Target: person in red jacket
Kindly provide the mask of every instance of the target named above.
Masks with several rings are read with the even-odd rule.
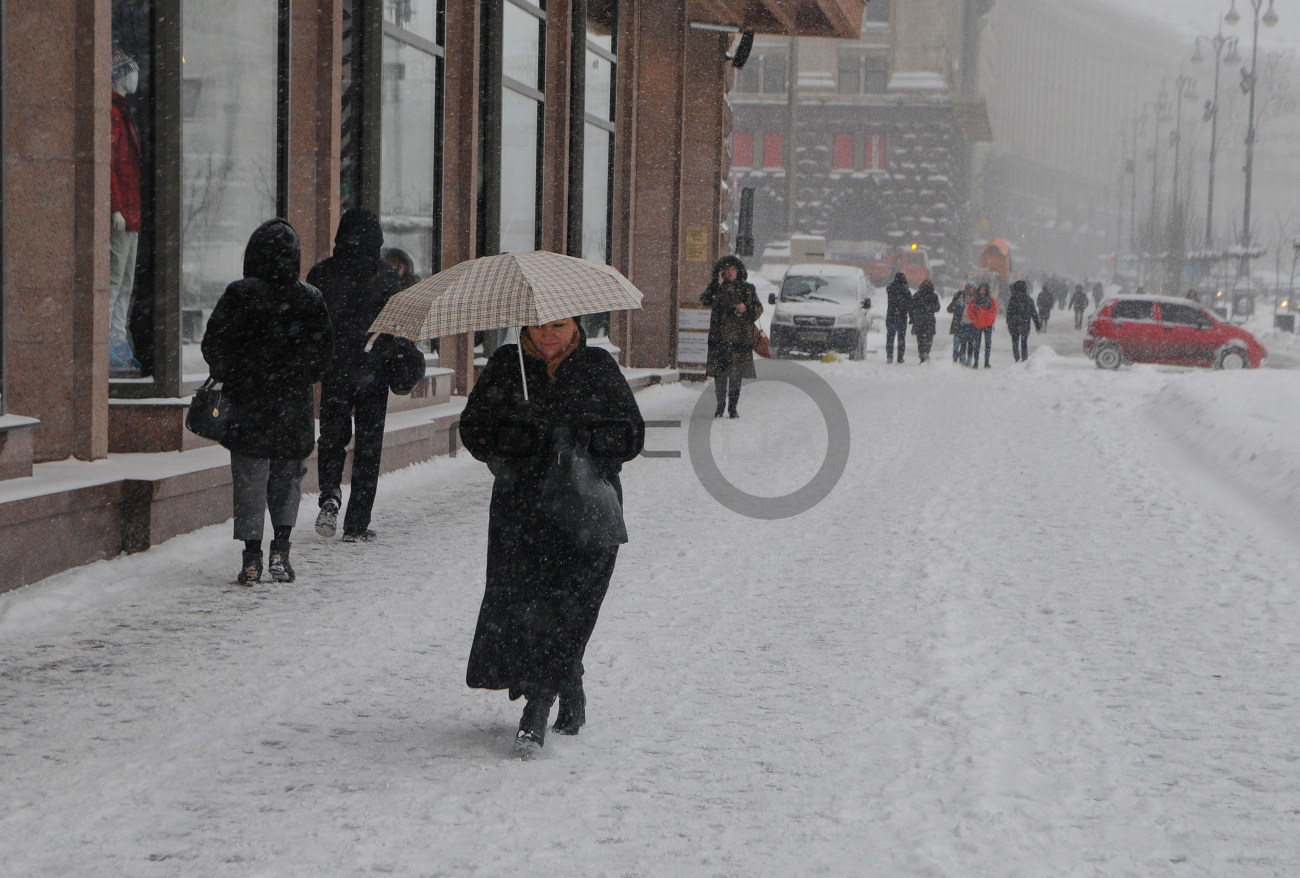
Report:
[[[993,330],[998,311],[996,299],[992,296],[989,283],[980,283],[975,295],[968,303],[966,307],[967,320],[974,326],[977,332],[974,338],[971,362],[971,367],[978,367],[981,337],[984,344],[984,366],[990,368],[989,360]]]
[[[110,169],[110,210],[109,343],[110,375],[114,377],[137,377],[141,367],[134,355],[128,332],[128,317],[134,283],[139,235],[141,228],[141,151],[139,138],[127,96],[137,91],[140,70],[136,61],[119,49],[112,55],[111,146]]]

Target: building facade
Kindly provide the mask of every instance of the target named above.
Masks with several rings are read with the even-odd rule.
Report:
[[[864,11],[860,40],[766,39],[757,43],[749,64],[738,77],[730,98],[735,118],[732,148],[735,187],[753,190],[753,236],[758,253],[767,243],[797,234],[825,235],[831,248],[872,254],[915,247],[926,252],[933,273],[940,280],[958,276],[969,266],[971,165],[973,146],[989,137],[986,115],[974,76],[980,20],[991,4],[933,0],[904,3],[873,0]]]
[[[207,375],[198,349],[207,315],[227,284],[241,276],[243,248],[253,228],[272,215],[289,218],[302,239],[304,269],[330,253],[338,217],[347,206],[366,206],[380,215],[387,245],[408,251],[420,276],[480,255],[541,248],[610,262],[646,292],[643,310],[593,321],[628,367],[671,367],[676,351],[678,289],[702,289],[723,242],[730,115],[724,98],[733,70],[727,56],[740,29],[831,37],[857,37],[864,0],[56,0],[43,4],[0,0],[3,282],[0,286],[0,548],[8,559],[33,540],[94,535],[67,565],[118,552],[142,501],[109,491],[75,504],[53,500],[33,471],[48,463],[191,451],[203,443],[182,428],[189,396]],[[442,338],[439,353],[451,394],[467,393],[475,374],[473,337]],[[0,588],[52,572],[38,565],[0,583]]]

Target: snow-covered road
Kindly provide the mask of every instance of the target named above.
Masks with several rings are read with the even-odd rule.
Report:
[[[1300,873],[1300,575],[1292,532],[1300,507],[1298,372],[1213,373],[1139,367],[1103,374],[1077,355],[1077,338],[1059,317],[1028,364],[1013,367],[1000,329],[993,370],[956,368],[941,345],[932,364],[809,363],[842,400],[852,429],[849,466],[828,498],[799,517],[768,521],[734,515],[704,492],[687,457],[687,427],[652,429],[649,447],[683,456],[639,459],[624,470],[630,533],[587,660],[590,723],[579,738],[550,737],[541,759],[521,763],[509,755],[520,704],[463,686],[463,670],[482,584],[486,511],[489,474],[468,456],[437,460],[385,477],[376,509],[380,543],[347,545],[314,537],[308,500],[295,538],[296,585],[231,586],[239,552],[225,524],[173,540],[144,554],[88,566],[0,597],[0,874],[19,876],[551,875],[1276,876]],[[754,494],[787,493],[812,478],[827,445],[826,428],[808,396],[764,381],[746,388],[739,419],[715,424],[713,458],[735,484]],[[638,394],[648,419],[686,422],[703,385],[678,385]]]

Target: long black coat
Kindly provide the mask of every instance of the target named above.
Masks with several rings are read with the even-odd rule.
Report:
[[[757,296],[756,288],[747,281],[747,269],[738,257],[728,255],[719,259],[713,268],[713,280],[700,298],[701,303],[711,309],[710,322],[707,344],[706,377],[756,378],[756,372],[753,361],[753,328],[763,312],[763,307]],[[738,273],[734,282],[721,282],[718,274],[727,267],[736,267]],[[745,303],[746,309],[743,314],[737,314],[734,307],[738,303]]]
[[[938,295],[934,290],[924,286],[912,296],[910,314],[913,334],[919,337],[933,337],[936,332],[936,314],[940,309],[941,305]]]
[[[901,325],[905,328],[911,314],[913,294],[906,280],[896,277],[886,288],[887,297],[886,324]]]
[[[334,356],[326,375],[326,381],[357,384],[374,380],[377,358],[364,351],[370,335],[369,328],[390,297],[399,290],[399,281],[396,271],[381,256],[383,236],[378,219],[372,212],[363,208],[353,208],[344,212],[337,229],[333,254],[315,265],[307,275],[307,282],[322,291],[335,333]]]
[[[1006,321],[1009,332],[1020,334],[1027,334],[1031,323],[1037,329],[1041,329],[1041,323],[1037,308],[1027,291],[1020,289],[1012,289],[1006,311]]]
[[[328,313],[320,291],[298,280],[301,260],[299,240],[291,225],[280,218],[263,223],[251,236],[244,257],[244,279],[231,283],[218,301],[208,321],[201,349],[213,377],[222,382],[231,404],[231,421],[223,447],[244,456],[272,459],[304,459],[310,455],[315,442],[312,384],[321,378],[332,354],[333,334]]]
[[[634,397],[616,362],[605,350],[587,347],[584,340],[560,365],[552,382],[541,359],[524,355],[530,400],[523,403],[517,346],[505,344],[492,355],[469,397],[460,422],[460,438],[473,456],[487,463],[495,476],[489,514],[486,586],[467,667],[467,685],[477,688],[510,689],[512,695],[563,691],[579,666],[613,570],[618,546],[583,552],[567,542],[537,503],[540,485],[553,459],[556,434],[567,429],[587,445],[603,475],[622,497],[619,475],[622,464],[639,454],[644,444],[644,423]]]

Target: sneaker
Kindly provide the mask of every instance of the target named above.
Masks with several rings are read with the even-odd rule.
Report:
[[[281,543],[275,541],[271,543],[268,565],[268,571],[274,581],[289,583],[295,581],[295,573],[291,565],[289,558],[291,543],[287,542]]]
[[[242,565],[237,577],[237,583],[243,585],[250,585],[260,582],[263,568],[263,553],[259,550],[252,550],[244,549],[242,555]]]
[[[368,529],[359,533],[345,533],[342,537],[342,542],[371,542],[376,539],[377,533],[373,530]]]
[[[333,537],[336,533],[339,504],[337,500],[332,498],[328,498],[322,502],[318,516],[315,523],[315,530],[321,537]]]

